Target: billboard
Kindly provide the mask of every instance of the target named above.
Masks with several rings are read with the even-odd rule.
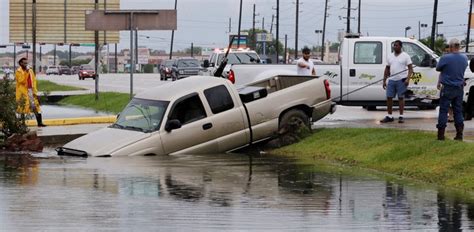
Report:
[[[149,63],[150,53],[148,48],[138,48],[138,59],[137,63],[140,64],[147,64]]]
[[[237,48],[238,43],[240,46],[240,48],[245,48],[247,47],[248,35],[247,33],[241,33],[240,38],[239,40],[237,34],[233,34],[229,35],[229,43],[232,39],[233,36],[234,38],[234,40],[232,42],[231,48]]]
[[[270,33],[257,33],[256,36],[256,41],[259,42],[272,42],[273,40],[273,35]]]
[[[72,43],[94,43],[94,31],[85,31],[85,19],[86,11],[95,9],[95,0],[36,0],[36,41],[39,43],[45,43],[52,44],[63,43],[67,44]],[[16,0],[10,0],[9,8],[10,12],[9,23],[10,37],[9,39],[11,43],[32,43],[33,13],[33,5],[32,1]],[[118,43],[120,38],[118,31],[99,31],[99,43]],[[120,0],[99,0],[98,8],[103,10],[105,6],[107,10],[116,10],[120,9]]]

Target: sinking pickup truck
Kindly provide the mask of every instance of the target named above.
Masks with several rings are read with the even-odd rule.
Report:
[[[251,85],[237,87],[225,79],[194,76],[179,81],[166,84],[136,95],[119,115],[116,122],[110,126],[88,134],[70,142],[56,149],[59,155],[92,156],[100,157],[174,154],[193,154],[229,152],[268,139],[274,138],[298,126],[302,126],[310,129],[311,121],[316,121],[335,111],[335,104],[331,101],[329,81],[323,79],[307,76],[275,75],[255,82]]]

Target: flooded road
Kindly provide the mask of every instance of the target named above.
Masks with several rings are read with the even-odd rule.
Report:
[[[436,230],[443,231],[474,230],[474,203],[469,203],[469,199],[445,195],[430,187],[401,183],[373,174],[362,174],[358,171],[352,173],[327,171],[327,166],[318,167],[297,165],[294,161],[265,155],[251,156],[239,154],[220,154],[216,155],[192,155],[147,157],[79,158],[16,158],[0,159],[0,231],[31,231],[36,230],[71,231],[95,231],[99,230],[122,231],[283,231],[339,231]]]

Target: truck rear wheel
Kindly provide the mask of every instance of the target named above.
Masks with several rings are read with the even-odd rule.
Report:
[[[278,133],[279,135],[278,147],[285,146],[297,142],[307,135],[311,132],[310,120],[307,114],[301,110],[296,109],[292,109],[283,115],[280,120]]]

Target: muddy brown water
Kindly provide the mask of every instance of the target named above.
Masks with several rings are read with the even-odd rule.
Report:
[[[344,172],[322,171],[327,168],[299,165],[292,160],[262,155],[225,154],[142,157],[84,158],[62,158],[41,154],[39,158],[27,158],[19,156],[0,159],[0,231],[306,231],[391,231],[395,230],[432,231],[465,231],[474,230],[474,206],[469,199],[443,193],[432,187],[390,180],[377,174],[369,173],[355,175]]]

